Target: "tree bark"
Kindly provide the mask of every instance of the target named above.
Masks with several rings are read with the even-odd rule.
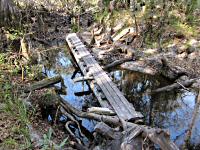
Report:
[[[16,11],[16,7],[13,1],[14,0],[0,0],[0,25],[11,25],[13,20],[13,16],[15,15]]]

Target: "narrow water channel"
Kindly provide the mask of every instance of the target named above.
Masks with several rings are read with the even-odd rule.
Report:
[[[171,136],[171,138],[179,147],[183,144],[185,139],[187,130],[188,130],[191,123],[196,102],[197,92],[194,90],[189,91],[183,90],[167,92],[156,94],[151,95],[150,92],[153,88],[154,89],[170,84],[168,81],[160,77],[149,76],[144,74],[137,73],[119,69],[110,72],[114,82],[118,85],[119,89],[123,92],[127,99],[133,104],[137,111],[140,111],[145,117],[145,124],[149,125],[153,127],[157,127],[168,130]],[[92,93],[88,92],[89,88],[87,84],[77,83],[73,82],[72,78],[74,75],[77,77],[82,75],[79,73],[74,74],[76,70],[73,66],[72,59],[66,47],[52,51],[48,52],[49,60],[46,64],[44,62],[44,72],[50,77],[60,74],[63,77],[65,86],[67,87],[67,95],[60,95],[72,105],[78,109],[82,109],[85,104],[94,102],[95,98],[93,97]],[[198,128],[200,125],[200,116],[198,112],[193,128],[190,143],[195,146],[200,144],[200,129]],[[88,129],[89,131],[93,131],[95,122],[85,119],[82,120],[82,125]],[[85,95],[80,94],[84,91],[87,91]]]

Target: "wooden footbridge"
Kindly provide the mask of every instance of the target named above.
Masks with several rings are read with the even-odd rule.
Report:
[[[117,115],[120,119],[127,121],[133,121],[139,118],[141,118],[144,116],[139,112],[135,111],[135,110],[131,103],[129,103],[122,93],[112,81],[105,71],[104,71],[95,59],[91,54],[83,43],[77,35],[76,33],[72,33],[67,35],[66,40],[73,55],[78,65],[84,76],[85,77],[89,77],[94,79],[90,84],[93,91],[102,107],[108,107],[112,109]],[[103,94],[104,96],[101,95]]]

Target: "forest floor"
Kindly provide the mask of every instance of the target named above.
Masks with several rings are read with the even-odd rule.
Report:
[[[53,44],[54,40],[59,41],[65,41],[65,37],[69,30],[69,24],[67,20],[68,18],[61,13],[60,14],[54,13],[49,13],[45,11],[43,14],[45,24],[43,25],[31,23],[30,27],[32,30],[28,32],[34,32],[33,38],[31,37],[30,41],[26,41],[26,44],[32,44],[32,48],[33,53],[31,62],[27,64],[21,56],[20,51],[21,47],[20,45],[22,32],[20,30],[4,31],[5,28],[1,28],[1,38],[0,71],[0,97],[1,101],[0,110],[0,149],[4,150],[15,149],[47,149],[51,148],[58,149],[72,149],[70,145],[71,138],[68,133],[64,132],[64,123],[59,123],[55,120],[48,119],[49,114],[54,114],[54,117],[58,108],[49,101],[56,101],[57,95],[52,88],[49,88],[25,93],[21,89],[26,85],[30,85],[34,82],[43,79],[42,68],[41,64],[37,64],[37,50],[45,51],[49,49],[52,50],[56,49]],[[43,102],[48,100],[48,104],[44,104]],[[52,27],[45,28],[49,25]]]
[[[25,94],[19,89],[23,86],[42,79],[42,67],[37,64],[38,55],[35,54],[39,51],[44,53],[53,47],[54,48],[52,43],[59,41],[63,42],[67,33],[78,31],[78,28],[81,28],[81,32],[90,32],[90,41],[93,37],[92,32],[96,28],[95,24],[98,24],[98,30],[106,25],[99,24],[99,22],[94,23],[94,17],[90,13],[82,15],[80,27],[72,23],[71,25],[70,16],[63,12],[52,13],[45,11],[36,15],[42,16],[42,20],[36,16],[32,16],[28,19],[32,20],[28,24],[29,29],[23,37],[27,39],[27,44],[31,43],[32,47],[32,62],[27,67],[24,63],[20,53],[19,55],[21,37],[18,31],[7,30],[1,29],[1,41],[2,45],[0,45],[1,50],[0,59],[0,131],[0,149],[47,149],[53,145],[54,147],[61,148],[65,143],[64,149],[72,149],[74,139],[70,137],[69,133],[64,132],[64,124],[62,123],[57,124],[54,120],[48,121],[48,112],[56,114],[56,107],[50,103],[48,108],[46,108],[46,103],[40,103],[51,99],[57,95],[50,89],[43,89]],[[130,45],[134,47],[140,55],[138,61],[145,61],[150,67],[155,68],[155,61],[149,61],[148,58],[153,58],[157,59],[159,55],[164,55],[170,52],[174,51],[176,55],[167,57],[168,66],[177,66],[180,68],[184,68],[189,75],[189,78],[199,77],[200,71],[200,32],[199,25],[192,29],[187,26],[179,26],[179,29],[169,26],[165,36],[169,36],[161,51],[158,50],[157,45],[150,44],[142,47],[136,43],[141,40],[141,36],[136,37]],[[99,60],[104,65],[128,56],[120,52],[110,52],[113,48],[117,48],[111,44],[109,47],[104,48],[105,45],[110,43],[107,41],[99,47],[97,38],[97,43],[93,43],[91,47],[100,49],[100,51],[106,50],[105,55],[101,56],[94,52]],[[129,37],[123,38],[122,43],[126,43]],[[100,34],[105,38],[106,30]],[[128,25],[122,29],[124,29],[132,25]],[[109,56],[114,56],[111,60]],[[140,35],[144,31],[140,31]],[[116,18],[115,14],[113,18]]]

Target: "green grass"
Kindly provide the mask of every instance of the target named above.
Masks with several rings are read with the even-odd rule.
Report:
[[[192,37],[197,36],[196,28],[192,26],[187,24],[188,23],[174,22],[176,23],[172,24],[172,26],[178,34],[179,32],[183,34],[187,37]]]
[[[18,140],[17,143],[14,139],[10,138],[4,142],[4,145],[7,147],[13,146],[14,145],[21,148],[27,148],[31,147],[31,143],[29,133],[29,131],[27,127],[30,122],[29,123],[29,118],[28,114],[27,109],[24,102],[16,97],[11,93],[11,89],[9,83],[6,83],[7,85],[5,89],[6,89],[4,95],[5,95],[4,98],[3,102],[6,104],[5,107],[4,112],[9,115],[15,118],[19,121],[19,125],[14,125],[12,129],[13,133],[14,134],[19,135],[22,137],[23,137],[20,142]],[[13,144],[14,143],[16,144]]]
[[[7,116],[8,120],[3,120],[1,121],[6,121],[10,120],[13,125],[10,129],[5,129],[5,132],[9,132],[9,134],[8,138],[4,139],[3,143],[1,145],[0,143],[0,148],[7,149],[28,149],[31,147],[31,143],[29,133],[29,131],[27,127],[30,122],[29,121],[29,113],[24,102],[19,98],[20,93],[17,88],[18,87],[12,83],[14,82],[12,79],[13,73],[7,70],[2,70],[0,66],[0,81],[4,81],[0,83],[0,100],[1,104],[5,104],[4,105],[1,115],[3,116]],[[4,65],[5,68],[10,70],[14,70],[15,67],[11,65],[9,63]],[[6,56],[6,52],[5,54],[0,54],[0,61],[2,65],[6,60],[2,59],[1,55],[2,56]],[[20,137],[20,140],[16,140],[15,137]],[[18,121],[18,123],[15,122]],[[2,57],[5,58],[7,57]]]

